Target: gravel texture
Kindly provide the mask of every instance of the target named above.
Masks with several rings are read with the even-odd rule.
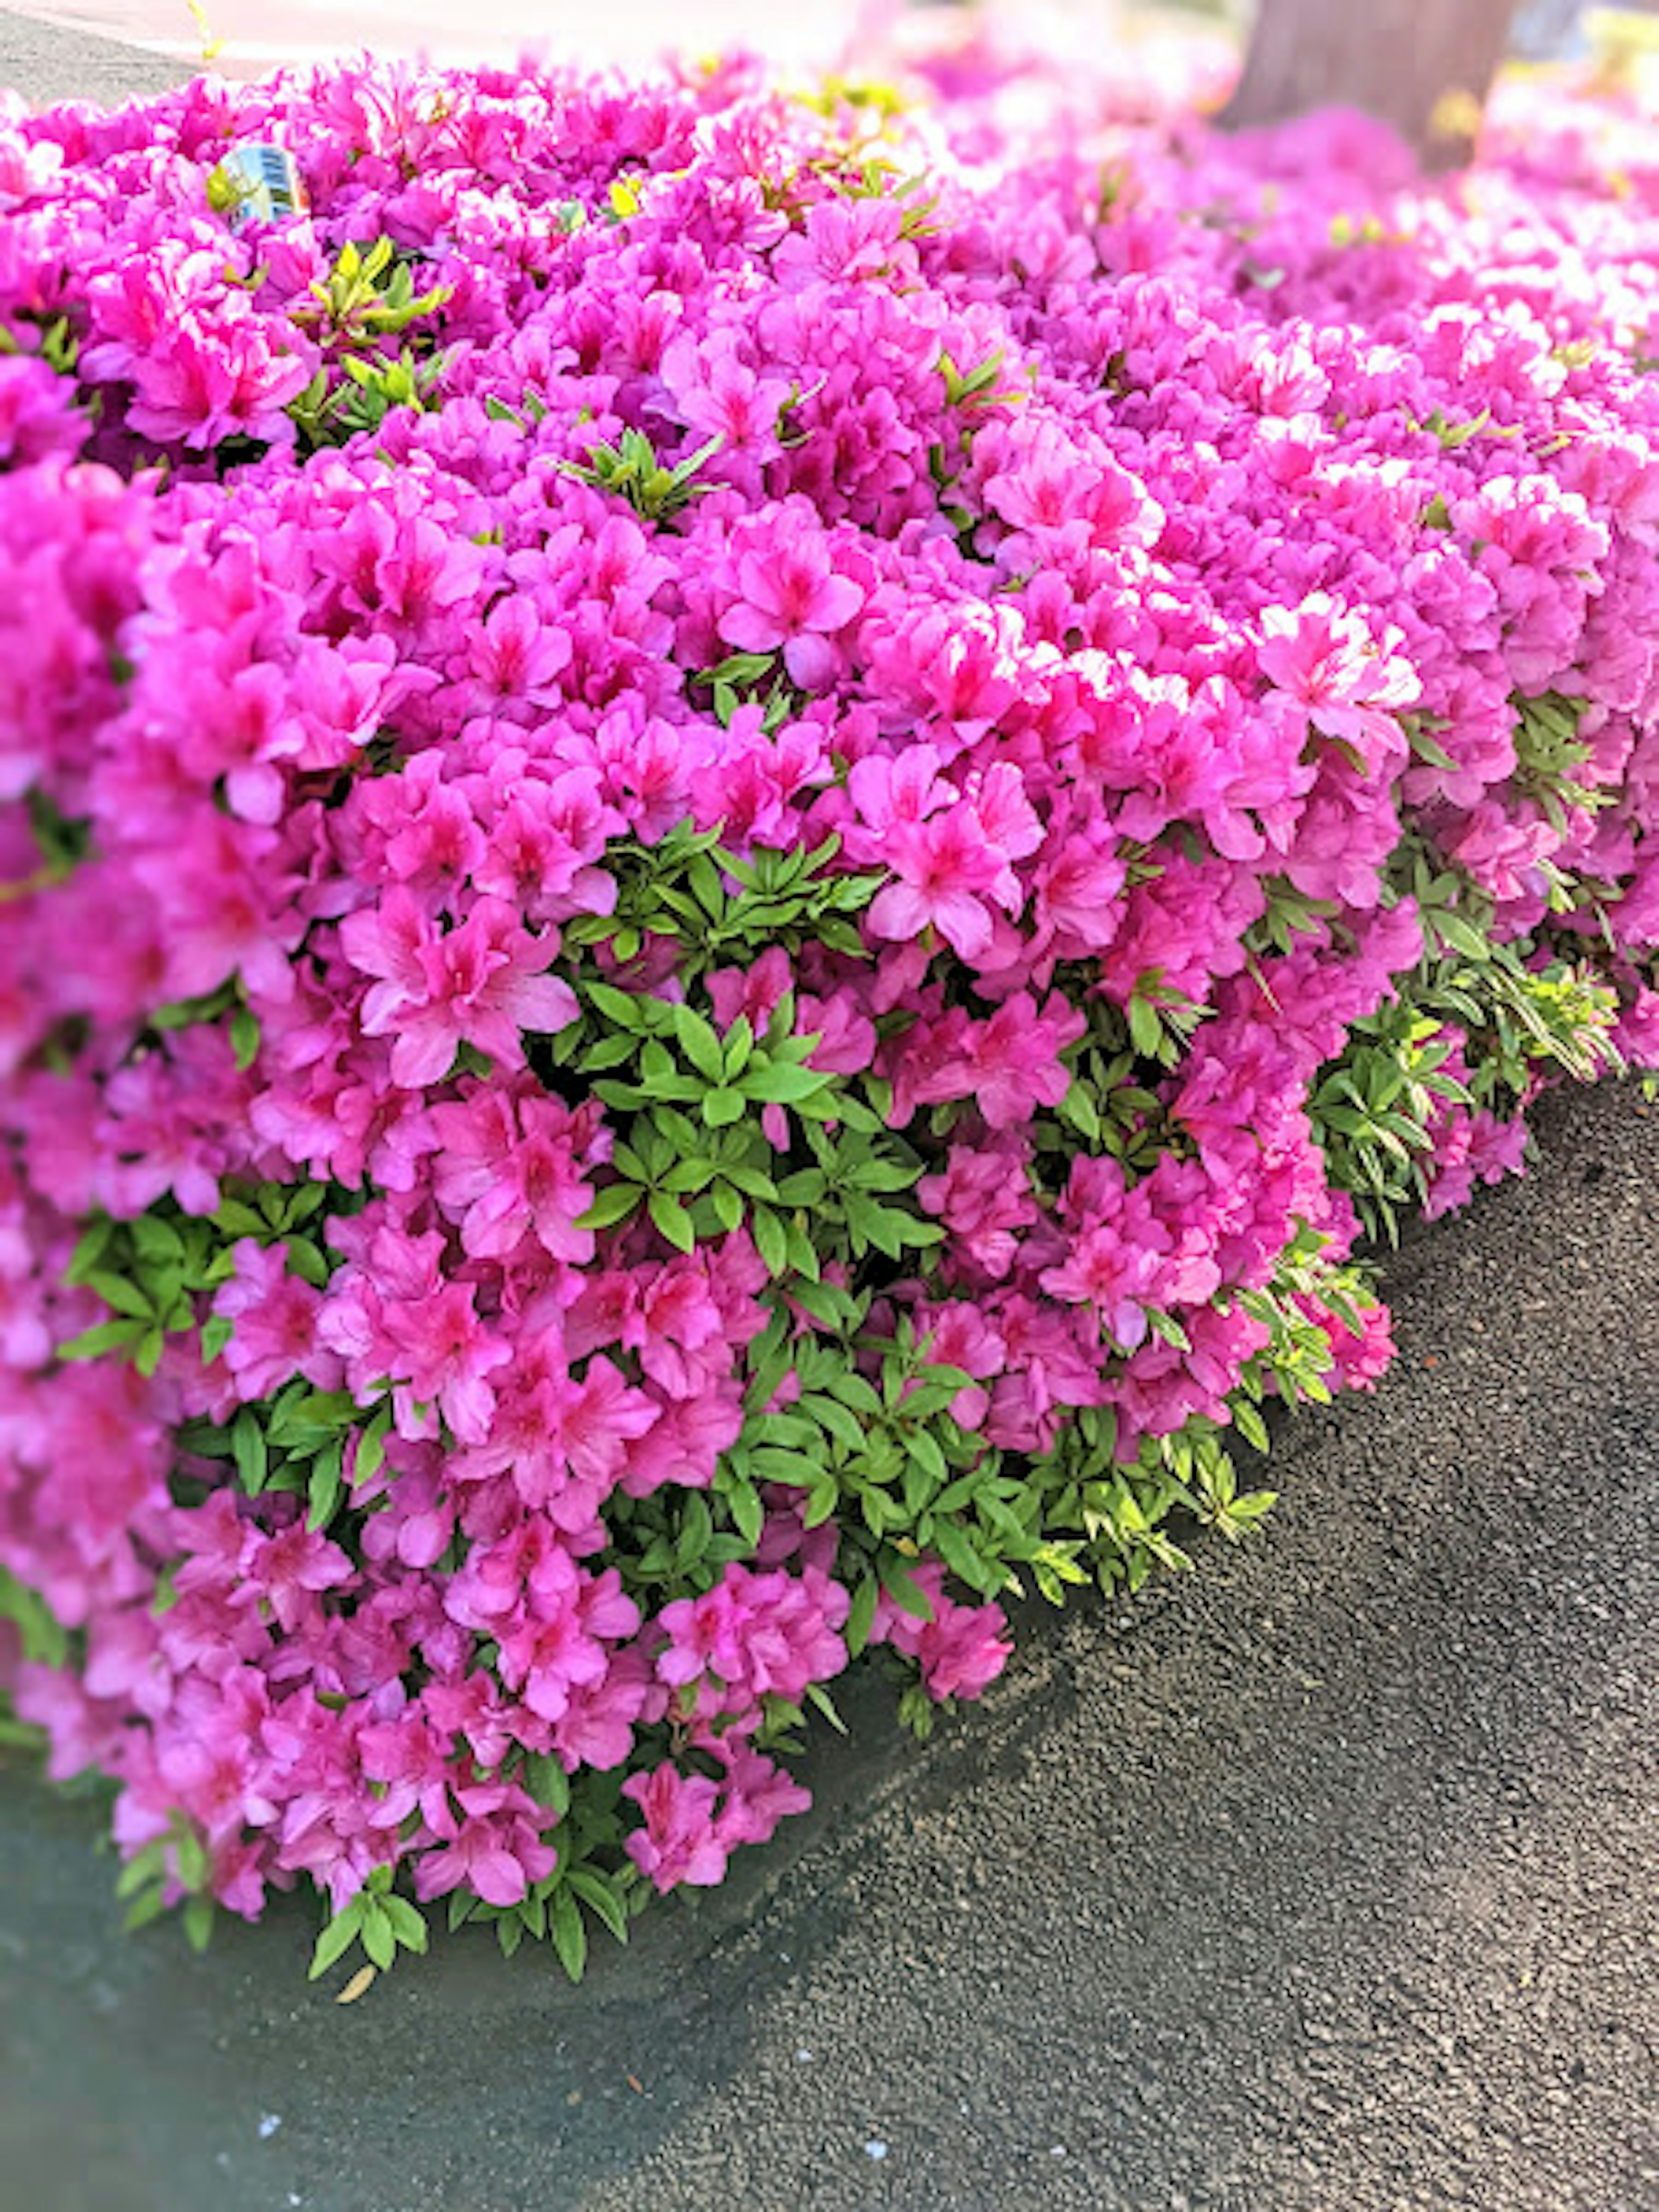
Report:
[[[662,1910],[573,1992],[539,1951],[504,1965],[483,1938],[445,1943],[343,2009],[304,1978],[313,1916],[287,1900],[258,1929],[226,1927],[198,1962],[170,1929],[123,1939],[92,1810],[12,1770],[0,1782],[0,2212],[1643,2212],[1659,2206],[1656,1851],[1659,1405],[1659,1115],[1613,1089],[1547,1106],[1543,1164],[1460,1221],[1414,1233],[1389,1273],[1403,1357],[1377,1398],[1298,1418],[1274,1457],[1284,1502],[1260,1540],[1127,1604],[1032,1621],[1008,1679],[921,1752],[893,1734],[889,1690],[867,1678],[842,1697],[855,1740],[814,1753],[817,1808],[719,1892]],[[177,78],[170,64],[0,12],[0,78],[38,99],[142,93]]]
[[[0,8],[0,87],[21,92],[34,106],[72,100],[94,100],[106,106],[163,92],[193,73],[179,62],[123,44],[43,22],[6,8]],[[190,20],[181,0],[179,15],[186,27]]]

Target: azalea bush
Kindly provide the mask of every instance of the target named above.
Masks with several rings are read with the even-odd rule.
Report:
[[[341,69],[250,88],[203,80],[143,108],[6,112],[0,156],[0,1664],[13,1739],[44,1742],[54,1777],[104,1776],[135,1919],[182,1902],[191,1934],[302,1883],[323,1899],[315,1966],[426,1947],[428,1908],[551,1941],[569,1972],[655,1893],[706,1883],[807,1801],[788,1759],[849,1662],[875,1647],[910,1724],[981,1692],[1009,1659],[1008,1596],[1123,1585],[1261,1519],[1268,1408],[1374,1382],[1391,1350],[1364,1250],[1520,1165],[1540,1085],[1659,1059],[1659,386],[1650,378],[1659,170],[1613,112],[1534,93],[1472,180],[1428,192],[1385,135],[1340,119],[1232,144],[1133,97],[980,61],[941,106],[847,87],[790,98],[744,64],[633,88],[546,74]],[[235,183],[248,147],[289,155],[309,204],[272,220]]]

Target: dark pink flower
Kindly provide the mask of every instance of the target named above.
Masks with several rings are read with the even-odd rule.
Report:
[[[378,979],[365,997],[360,1020],[368,1036],[393,1033],[391,1063],[393,1080],[414,1089],[436,1082],[447,1073],[460,1043],[470,1043],[509,1071],[523,1065],[523,1030],[556,1033],[574,1018],[579,1008],[568,984],[544,972],[557,945],[524,931],[505,903],[480,898],[466,921],[442,933],[410,892],[394,890],[375,908],[349,916],[341,925],[342,948],[356,969]]]

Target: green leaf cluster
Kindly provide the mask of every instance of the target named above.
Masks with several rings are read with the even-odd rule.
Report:
[[[381,1972],[392,1967],[400,1949],[422,1955],[428,1948],[428,1925],[418,1905],[393,1889],[394,1869],[384,1863],[371,1869],[364,1883],[355,1895],[325,1922],[317,1939],[309,1972],[314,1981],[345,1956],[354,1946],[360,1946],[368,1963]]]
[[[1310,1118],[1334,1185],[1351,1193],[1368,1232],[1397,1243],[1401,1218],[1428,1193],[1429,1125],[1443,1102],[1503,1113],[1516,1109],[1541,1069],[1589,1080],[1621,1064],[1611,1038],[1620,1005],[1616,986],[1599,976],[1580,937],[1571,940],[1571,957],[1564,957],[1541,935],[1495,936],[1496,908],[1492,898],[1417,839],[1407,839],[1390,869],[1384,896],[1413,898],[1424,947],[1417,969],[1396,980],[1395,998],[1375,1014],[1352,1024],[1340,1055],[1322,1072],[1310,1103]],[[1444,1063],[1460,1048],[1469,1071],[1467,1084],[1447,1074]]]
[[[356,435],[378,429],[389,412],[402,407],[418,412],[435,412],[433,397],[447,362],[447,356],[422,357],[406,346],[397,357],[345,356],[340,362],[341,376],[321,368],[286,410],[309,450],[345,443]]]
[[[380,1470],[393,1413],[388,1398],[367,1413],[348,1392],[317,1390],[298,1377],[267,1402],[242,1405],[227,1424],[198,1419],[185,1425],[179,1432],[180,1445],[186,1453],[234,1462],[240,1486],[249,1496],[279,1491],[302,1496],[307,1501],[307,1525],[314,1530],[328,1528],[354,1488],[366,1485]]]
[[[150,1923],[185,1893],[181,1917],[186,1938],[194,1951],[204,1951],[210,1936],[216,1908],[210,1885],[211,1869],[206,1843],[182,1814],[175,1814],[167,1832],[138,1850],[125,1864],[116,1884],[117,1899],[128,1901],[124,1924],[131,1932]]]
[[[62,1668],[69,1661],[70,1636],[42,1596],[3,1567],[0,1567],[0,1620],[9,1621],[18,1633],[24,1660],[31,1663]]]
[[[1413,1000],[1401,997],[1364,1025],[1364,1037],[1351,1043],[1326,1074],[1310,1098],[1309,1112],[1315,1139],[1325,1152],[1334,1182],[1352,1194],[1367,1230],[1397,1243],[1400,1215],[1428,1195],[1427,1157],[1433,1145],[1429,1128],[1440,1101],[1471,1104],[1470,1091],[1444,1069],[1459,1041],[1446,1033],[1439,1014],[1420,1012]]]
[[[435,313],[453,296],[454,286],[441,283],[416,292],[410,261],[399,255],[392,240],[383,235],[364,252],[350,240],[343,246],[328,276],[310,283],[310,300],[292,309],[292,319],[329,347],[373,347],[387,337],[401,334],[414,322]]]
[[[699,832],[682,823],[654,847],[622,840],[608,850],[606,865],[617,885],[616,902],[610,915],[580,916],[563,928],[567,947],[607,945],[613,961],[624,968],[636,959],[648,939],[672,939],[677,945],[676,973],[688,988],[711,969],[731,965],[746,967],[775,945],[792,953],[810,942],[855,959],[868,957],[855,917],[871,903],[884,878],[878,873],[835,871],[840,841],[833,836],[812,850],[756,848],[745,860],[721,847],[718,831]]]
[[[1568,809],[1598,811],[1614,803],[1617,790],[1585,782],[1577,773],[1594,758],[1595,746],[1577,737],[1578,727],[1589,702],[1550,691],[1535,697],[1514,697],[1516,766],[1510,780],[1514,788],[1536,803],[1557,833],[1565,832]]]
[[[802,1489],[804,1522],[811,1528],[835,1518],[843,1526],[843,1568],[855,1590],[871,1574],[902,1605],[910,1587],[906,1560],[933,1550],[969,1587],[987,1598],[1009,1584],[1011,1563],[1030,1557],[1036,1545],[1033,1500],[994,1447],[958,1425],[951,1411],[972,1376],[935,1360],[907,1320],[893,1339],[872,1335],[863,1328],[792,1335],[790,1317],[781,1307],[750,1349],[744,1432],[722,1462],[720,1486],[744,1499],[763,1482]],[[799,1389],[787,1406],[775,1406],[780,1386],[792,1372]]]
[[[1340,910],[1335,902],[1312,897],[1297,889],[1287,877],[1267,878],[1261,885],[1267,902],[1263,912],[1246,933],[1245,945],[1253,960],[1270,951],[1286,956],[1294,950],[1298,939],[1317,937]]]
[[[1093,1581],[1106,1593],[1120,1585],[1137,1591],[1156,1568],[1182,1569],[1192,1564],[1171,1526],[1211,1527],[1235,1542],[1254,1532],[1276,1500],[1272,1490],[1242,1487],[1234,1455],[1240,1446],[1265,1455],[1272,1441],[1262,1408],[1273,1398],[1286,1405],[1330,1402],[1331,1335],[1316,1314],[1358,1332],[1364,1310],[1376,1303],[1362,1269],[1334,1266],[1321,1256],[1323,1237],[1304,1226],[1282,1257],[1270,1286],[1231,1295],[1267,1332],[1267,1342],[1245,1364],[1239,1383],[1229,1395],[1226,1423],[1196,1414],[1170,1435],[1142,1437],[1133,1461],[1123,1457],[1115,1415],[1108,1408],[1085,1408],[1064,1428],[1050,1453],[1024,1463],[1024,1484],[1039,1501],[1035,1521],[1040,1542],[1030,1560],[1032,1580],[1048,1601],[1060,1603],[1066,1586]],[[1153,1327],[1172,1341],[1186,1340],[1173,1317],[1154,1316]]]
[[[641,517],[656,521],[666,520],[712,486],[695,481],[703,466],[719,450],[725,440],[720,434],[671,470],[661,464],[649,439],[641,431],[625,429],[616,445],[600,442],[590,447],[586,463],[562,462],[562,472],[626,501]]]
[[[651,1893],[622,1850],[624,1826],[620,1809],[621,1772],[584,1770],[573,1783],[555,1757],[526,1753],[513,1777],[557,1820],[548,1838],[559,1855],[551,1874],[530,1886],[525,1899],[512,1906],[491,1906],[470,1893],[455,1892],[449,1901],[448,1924],[453,1930],[469,1922],[493,1923],[502,1955],[511,1957],[526,1937],[549,1943],[566,1976],[574,1983],[582,1979],[589,1953],[589,1923],[598,1922],[619,1944],[627,1942],[629,1921],[649,1903]]]
[[[114,1356],[131,1359],[142,1375],[151,1375],[160,1364],[167,1337],[196,1327],[200,1304],[234,1273],[234,1243],[244,1237],[285,1243],[287,1269],[320,1289],[335,1263],[320,1238],[324,1210],[337,1194],[323,1183],[266,1184],[228,1192],[212,1217],[187,1216],[169,1196],[131,1220],[118,1220],[100,1212],[86,1225],[63,1276],[66,1285],[94,1291],[108,1309],[110,1316],[57,1347],[59,1359],[78,1361]],[[214,1316],[203,1325],[203,1357],[216,1358],[232,1332],[229,1320]],[[164,1024],[173,1010],[165,1009],[154,1020]]]
[[[1522,425],[1500,426],[1494,422],[1490,408],[1484,409],[1474,417],[1455,421],[1447,417],[1442,409],[1435,407],[1422,422],[1410,426],[1436,437],[1443,452],[1458,452],[1481,434],[1501,440],[1514,440],[1522,435]]]
[[[694,681],[710,687],[714,713],[722,727],[729,727],[741,706],[758,703],[763,708],[762,730],[770,736],[787,720],[797,704],[797,696],[779,664],[780,655],[769,653],[734,653],[717,665],[699,672]],[[763,693],[762,688],[769,676],[771,681]]]
[[[946,405],[968,410],[1018,405],[1028,395],[1017,386],[1000,385],[1005,357],[1004,350],[999,349],[969,371],[960,371],[948,351],[941,352],[936,367],[945,381]]]
[[[801,1126],[834,1121],[875,1146],[880,1122],[841,1079],[806,1065],[819,1037],[793,1034],[793,994],[785,994],[760,1036],[742,1016],[723,1034],[694,1006],[635,995],[609,984],[587,980],[579,988],[588,1018],[564,1058],[620,1120],[611,1164],[617,1179],[601,1190],[580,1226],[613,1227],[643,1206],[660,1235],[682,1252],[750,1221],[758,1245],[775,1274],[792,1267],[816,1280],[820,1270],[814,1243],[801,1227],[792,1237],[786,1211],[793,1202],[775,1172],[780,1160],[761,1123],[766,1109],[782,1109]],[[873,1149],[866,1171],[882,1173]]]

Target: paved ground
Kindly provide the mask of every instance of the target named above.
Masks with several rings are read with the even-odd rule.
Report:
[[[818,1808],[720,1893],[662,1912],[573,1993],[540,1954],[504,1966],[484,1942],[462,1938],[341,2010],[303,1980],[311,1923],[297,1907],[224,1937],[198,1963],[168,1930],[123,1940],[88,1809],[0,1774],[0,2212],[1643,2212],[1659,2204],[1655,1856],[1659,1416],[1659,1116],[1609,1091],[1547,1110],[1546,1164],[1462,1221],[1416,1235],[1391,1273],[1404,1358],[1379,1399],[1300,1421],[1279,1457],[1285,1504],[1261,1542],[1129,1607],[1040,1623],[994,1697],[921,1753],[893,1737],[876,1683],[844,1698],[857,1740],[818,1759]],[[0,17],[0,76],[40,94],[147,88],[155,64]]]
[[[697,53],[742,46],[760,50],[787,67],[823,66],[838,53],[858,14],[857,0],[794,0],[781,9],[773,0],[627,0],[627,5],[597,12],[580,0],[483,0],[465,10],[447,0],[201,0],[202,19],[193,16],[187,0],[23,0],[22,12],[60,26],[148,49],[188,66],[198,60],[205,40],[218,47],[216,65],[229,76],[247,76],[273,65],[356,53],[366,46],[383,56],[423,54],[443,63],[511,64],[529,48],[558,58],[645,64],[671,47]],[[1113,0],[1086,0],[1097,8]]]
[[[0,6],[0,88],[18,90],[34,104],[85,98],[111,106],[125,98],[163,92],[189,73],[184,64],[106,39],[90,36]]]

